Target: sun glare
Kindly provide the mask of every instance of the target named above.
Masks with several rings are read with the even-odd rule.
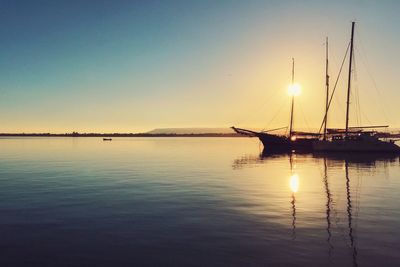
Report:
[[[288,94],[291,96],[298,96],[300,94],[301,90],[301,88],[299,84],[294,83],[294,84],[289,85],[288,90]]]
[[[299,176],[297,174],[293,174],[290,178],[290,183],[289,181],[290,188],[293,193],[296,193],[298,191],[299,187]]]

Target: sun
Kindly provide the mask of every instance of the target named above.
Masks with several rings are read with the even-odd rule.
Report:
[[[301,90],[301,86],[299,84],[295,83],[294,84],[290,84],[288,88],[288,94],[291,96],[298,96],[300,94]]]

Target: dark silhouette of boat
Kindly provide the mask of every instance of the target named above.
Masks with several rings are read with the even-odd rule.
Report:
[[[112,141],[112,138],[103,138],[103,141]]]
[[[289,134],[287,135],[272,134],[271,132],[284,129],[288,127],[284,127],[267,131],[256,132],[251,130],[243,129],[244,128],[231,127],[235,132],[244,135],[258,137],[264,146],[264,150],[275,151],[283,151],[281,152],[290,151],[296,151],[311,152],[313,148],[313,142],[318,140],[319,134],[303,132],[297,132],[293,130],[294,120],[294,102],[296,93],[292,91],[291,96],[291,108],[290,117]],[[294,59],[292,59],[292,89],[295,85],[294,80]]]
[[[333,98],[337,84],[337,80],[331,95],[329,89],[328,60],[328,37],[326,41],[326,97],[325,114],[319,132],[315,133],[297,132],[293,131],[294,97],[294,93],[292,96],[289,136],[273,134],[271,132],[282,128],[267,131],[257,132],[241,128],[231,127],[235,132],[245,135],[258,137],[263,144],[265,151],[273,152],[277,151],[316,152],[353,152],[376,153],[400,153],[400,148],[395,142],[395,136],[387,133],[380,132],[373,129],[386,128],[389,126],[371,126],[349,127],[349,118],[350,98],[352,71],[354,30],[355,22],[352,22],[351,39],[341,66],[338,77],[339,79],[342,68],[349,50],[350,52],[349,61],[348,84],[347,89],[346,124],[345,129],[327,129],[329,108]],[[294,62],[293,60],[292,71],[292,85],[294,85]],[[321,133],[322,127],[324,130],[322,135]]]
[[[373,153],[381,152],[400,153],[400,147],[395,144],[395,140],[390,138],[390,135],[386,136],[386,140],[380,139],[380,133],[372,129],[382,128],[386,128],[389,126],[373,126],[349,127],[349,116],[351,87],[352,69],[354,42],[354,32],[355,22],[352,22],[351,35],[350,43],[345,55],[345,59],[349,48],[350,48],[349,62],[346,110],[346,120],[345,129],[327,129],[327,120],[330,104],[335,91],[335,87],[329,101],[329,77],[327,73],[326,111],[320,130],[320,132],[323,124],[324,128],[323,139],[313,141],[313,150],[317,152],[364,152]],[[327,67],[328,65],[328,58],[327,60]],[[342,68],[344,61],[343,59]]]
[[[288,136],[268,133],[268,131],[257,132],[245,129],[233,127],[232,128],[234,131],[240,134],[251,136],[258,137],[262,143],[264,147],[264,151],[277,152],[289,152],[293,151],[302,152],[312,152],[313,144],[314,141],[318,140],[318,134],[301,132],[292,132],[292,134]]]

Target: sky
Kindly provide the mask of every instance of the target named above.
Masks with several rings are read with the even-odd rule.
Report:
[[[399,84],[397,79],[400,73],[398,45],[400,41],[399,1],[213,1],[107,1],[103,0],[67,1],[10,1],[0,0],[0,132],[145,132],[154,128],[193,127],[228,127],[232,126],[268,129],[287,126],[289,122],[290,100],[286,90],[291,80],[291,60],[295,57],[295,82],[301,85],[301,94],[295,98],[294,126],[298,129],[318,129],[324,114],[325,88],[325,37],[329,37],[329,65],[332,88],[350,38],[351,21],[356,21],[355,40],[355,64],[351,103],[351,126],[389,124],[393,127],[400,127]],[[329,127],[344,127],[346,82],[348,69],[346,64],[338,84],[329,117]]]

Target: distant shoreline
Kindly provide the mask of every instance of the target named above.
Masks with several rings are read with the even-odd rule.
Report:
[[[156,134],[148,133],[80,133],[74,132],[72,133],[65,133],[61,134],[49,133],[0,133],[0,137],[102,137],[106,138],[115,137],[250,137],[235,133],[189,133],[191,134],[183,133],[178,134],[170,133],[154,133]],[[389,136],[385,133],[380,133],[379,136],[381,138],[400,138],[400,133],[393,133]]]
[[[59,134],[45,133],[0,133],[0,137],[246,137],[235,133],[209,133],[187,134],[160,134],[138,133],[77,133],[72,133]]]

